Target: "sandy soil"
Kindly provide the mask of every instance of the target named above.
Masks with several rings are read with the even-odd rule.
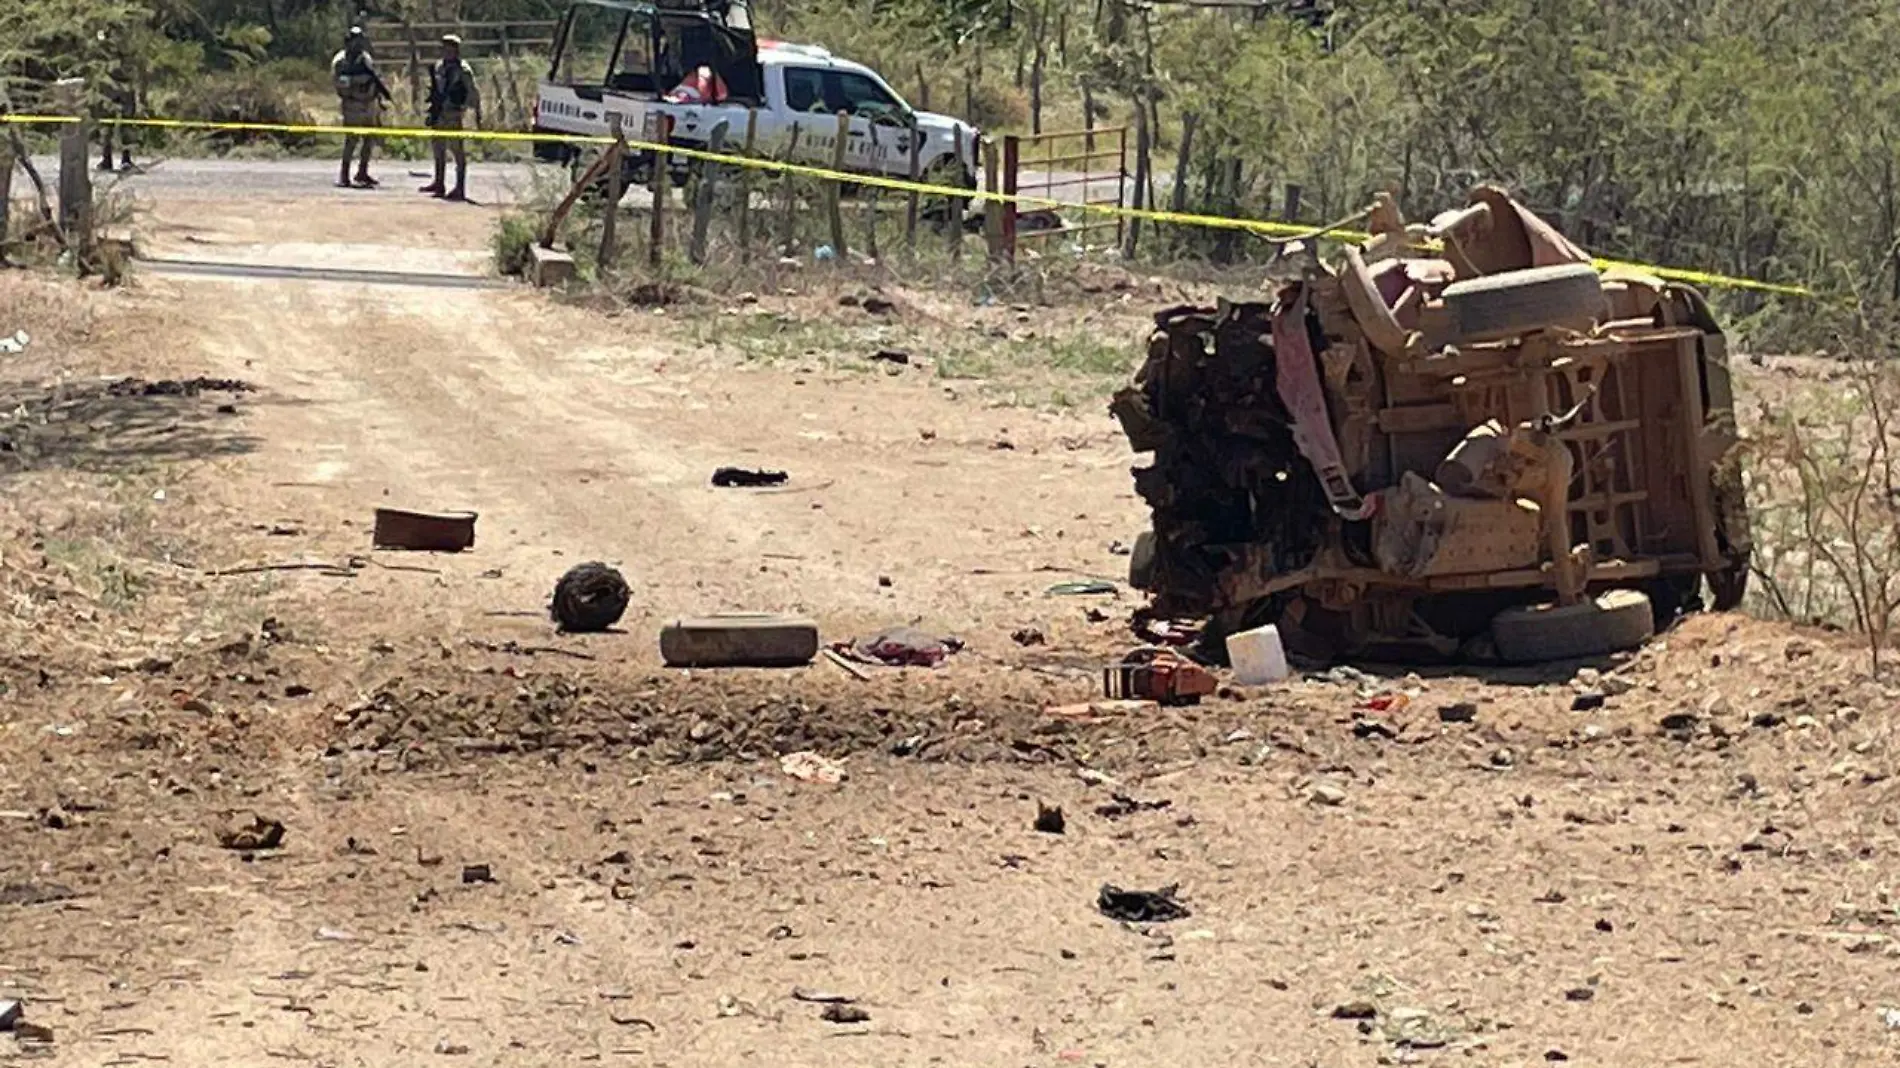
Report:
[[[1132,597],[1052,597],[1056,581],[1119,574],[1140,516],[1121,439],[1098,405],[1042,411],[996,405],[919,365],[870,372],[816,355],[750,362],[703,340],[733,308],[599,313],[523,292],[152,277],[109,294],[0,276],[0,334],[17,319],[37,336],[26,355],[1,358],[0,595],[8,606],[0,680],[0,1000],[19,997],[53,1043],[0,1039],[0,1058],[79,1064],[385,1064],[441,1057],[451,1064],[1389,1064],[1878,1063],[1900,1053],[1894,761],[1893,690],[1868,678],[1850,641],[1729,616],[1697,616],[1633,658],[1512,673],[1335,673],[1142,719],[1050,717],[1043,706],[1091,695],[1100,662],[1125,645]],[[315,266],[466,270],[486,239],[487,215],[426,204],[249,202],[159,210],[154,254]],[[909,623],[966,638],[970,649],[939,671],[667,672],[654,633],[671,616],[728,609],[805,612],[833,639]],[[636,592],[620,634],[556,637],[543,607],[557,575],[586,558],[621,566]],[[387,503],[480,512],[473,553],[423,557],[369,551],[371,510]],[[1102,884],[1179,890],[1192,915],[1164,923],[1116,923],[1095,907]],[[124,376],[241,378],[254,392],[150,397],[100,384]],[[288,827],[280,848],[251,853],[221,847],[218,833],[256,813]],[[714,490],[707,476],[727,463],[789,470],[783,491]],[[836,787],[791,778],[778,757],[805,748],[845,763]],[[826,995],[854,999],[863,1021],[824,1021]],[[1140,307],[1103,318],[1137,349]],[[1066,833],[1035,831],[1038,804],[1062,806]],[[1393,692],[1410,703],[1375,714],[1366,699]],[[826,302],[843,331],[867,313]],[[325,562],[329,570],[218,571]]]

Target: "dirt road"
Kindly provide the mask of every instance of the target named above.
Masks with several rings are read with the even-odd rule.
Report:
[[[1120,437],[1096,404],[1052,412],[989,405],[927,364],[873,371],[817,351],[748,364],[717,340],[752,304],[607,314],[518,291],[147,276],[135,292],[91,298],[4,373],[11,384],[65,377],[57,403],[10,384],[23,412],[0,514],[13,646],[0,670],[0,1000],[19,996],[54,1041],[0,1049],[59,1063],[560,1064],[1111,1064],[1662,1063],[1869,1064],[1900,1052],[1896,938],[1893,694],[1858,674],[1846,642],[1719,616],[1698,618],[1630,660],[1489,677],[1337,674],[1139,720],[1051,718],[1041,706],[1090,695],[1103,657],[1125,645],[1129,600],[1049,596],[1060,579],[1118,573],[1139,517]],[[474,270],[486,232],[482,213],[254,200],[159,210],[153,252],[236,263],[446,272]],[[941,672],[667,673],[652,638],[667,617],[726,608],[809,612],[835,638],[905,622],[966,637],[971,648]],[[622,634],[556,638],[542,609],[555,576],[585,558],[622,566],[636,591]],[[366,551],[370,511],[382,503],[479,511],[475,552],[422,559]],[[255,393],[88,401],[84,375],[241,377]],[[1178,883],[1192,915],[1164,923],[1117,923],[1096,909],[1102,883],[1149,889]],[[249,853],[220,847],[217,831],[254,811],[287,825],[281,848]],[[726,463],[790,470],[783,491],[714,490],[707,476]],[[807,747],[847,762],[841,786],[798,782],[776,758]],[[220,569],[302,561],[340,567],[217,577]],[[1066,834],[1032,830],[1039,802],[1064,808]],[[51,305],[37,288],[0,307],[21,316]],[[1364,698],[1395,691],[1411,703],[1379,719]],[[837,997],[869,1015],[849,1024],[820,1018]],[[1610,694],[1595,711],[1572,711],[1579,690]]]

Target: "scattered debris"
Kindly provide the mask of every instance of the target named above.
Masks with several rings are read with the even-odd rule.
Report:
[[[1900,1008],[1888,1007],[1882,1007],[1879,1011],[1879,1015],[1886,1028],[1890,1030],[1900,1030]]]
[[[862,682],[870,680],[871,676],[864,668],[848,659],[834,648],[827,648],[821,651],[826,660],[858,681]]]
[[[834,1003],[826,1005],[819,1015],[822,1020],[836,1024],[852,1024],[868,1022],[871,1018],[870,1012],[859,1006],[849,1004]]]
[[[1212,674],[1172,650],[1145,647],[1129,652],[1120,662],[1104,669],[1104,695],[1111,700],[1130,699],[1151,700],[1163,705],[1196,705],[1205,696],[1215,693],[1218,687]]]
[[[1086,580],[1058,583],[1048,588],[1045,592],[1052,596],[1086,596],[1113,595],[1119,592],[1119,588],[1115,583],[1103,580]]]
[[[316,932],[316,938],[321,941],[342,942],[355,941],[355,937],[346,931],[328,926],[318,928]]]
[[[1353,721],[1353,732],[1355,737],[1361,739],[1373,739],[1398,740],[1400,731],[1380,719],[1360,718]]]
[[[571,568],[559,579],[552,595],[550,614],[562,633],[596,633],[606,631],[621,619],[630,601],[630,588],[619,571],[599,561],[590,561]]]
[[[1346,790],[1340,784],[1330,781],[1321,781],[1314,784],[1309,791],[1308,797],[1309,803],[1330,807],[1336,807],[1344,804],[1348,797]]]
[[[1038,811],[1033,827],[1038,832],[1055,835],[1065,834],[1066,822],[1063,810],[1060,806],[1048,806],[1038,801]]]
[[[1573,700],[1571,707],[1572,711],[1582,712],[1593,711],[1603,708],[1607,699],[1606,694],[1598,690],[1587,690],[1576,695]]]
[[[710,482],[713,486],[721,488],[752,488],[782,486],[790,480],[787,472],[733,467],[720,467],[714,473]]]
[[[494,883],[495,881],[490,865],[486,863],[464,865],[460,878],[463,884],[473,884]]]
[[[781,758],[780,766],[783,773],[801,781],[835,785],[843,782],[848,775],[842,763],[824,757],[814,751],[806,750],[787,754]]]
[[[885,362],[898,365],[909,366],[912,361],[912,355],[906,350],[891,348],[883,348],[874,352],[871,358],[876,362]]]
[[[1595,988],[1585,985],[1570,988],[1566,990],[1564,996],[1567,1001],[1580,1003],[1593,1000],[1595,995]]]
[[[11,1031],[14,1027],[23,1017],[23,1004],[17,1000],[0,1000],[0,1032]]]
[[[434,1052],[441,1055],[466,1055],[470,1053],[470,1046],[453,1042],[445,1038],[438,1041],[434,1048]]]
[[[657,1025],[647,1018],[635,1016],[623,1016],[610,1013],[609,1020],[617,1026],[641,1026],[653,1033],[657,1033]]]
[[[372,544],[374,548],[418,551],[459,552],[473,547],[477,513],[470,511],[436,513],[390,508],[377,508],[374,513]]]
[[[680,668],[743,667],[778,668],[803,666],[815,658],[819,650],[818,625],[806,618],[768,614],[728,614],[676,620],[663,628],[659,639],[662,657],[667,666]]]
[[[1175,921],[1189,917],[1191,913],[1187,906],[1177,899],[1178,884],[1166,886],[1154,891],[1128,890],[1104,883],[1099,892],[1097,907],[1106,916],[1120,921],[1134,923],[1154,923]]]
[[[1047,641],[1046,637],[1040,629],[1033,627],[1025,627],[1015,630],[1011,637],[1016,644],[1026,647],[1046,645]]]
[[[816,989],[794,986],[790,995],[796,1000],[819,1004],[854,1004],[858,999],[852,996]]]
[[[1359,708],[1365,711],[1395,713],[1404,711],[1410,704],[1410,697],[1402,692],[1387,692],[1372,696],[1361,703]]]
[[[1342,1003],[1334,1007],[1331,1014],[1334,1019],[1347,1020],[1372,1020],[1378,1017],[1378,1007],[1371,1001],[1361,999]]]
[[[282,843],[287,829],[281,822],[254,814],[250,823],[229,828],[220,832],[217,837],[220,845],[225,849],[248,852],[277,849]]]
[[[935,667],[964,648],[964,642],[952,636],[937,637],[914,627],[898,627],[880,633],[871,638],[852,643],[843,643],[832,648],[844,656],[866,663],[873,663],[896,667]]]
[[[1073,704],[1046,706],[1043,711],[1045,715],[1053,718],[1083,720],[1136,714],[1160,710],[1159,702],[1151,700],[1126,699],[1122,700],[1104,700]]]
[[[1118,792],[1113,794],[1110,802],[1099,806],[1094,810],[1097,815],[1110,820],[1122,818],[1142,811],[1160,811],[1172,807],[1172,801],[1168,799],[1142,801]]]
[[[52,1027],[22,1020],[15,1023],[11,1030],[17,1042],[47,1045],[56,1041]]]
[[[1696,714],[1691,712],[1677,712],[1663,716],[1659,722],[1660,728],[1666,732],[1679,734],[1693,732],[1699,722],[1700,717]]]
[[[205,392],[247,393],[256,391],[253,386],[241,380],[199,376],[191,379],[147,381],[136,377],[128,377],[112,383],[107,390],[109,395],[121,397],[141,396],[146,397],[164,396],[193,397]]]
[[[23,354],[32,340],[29,334],[25,329],[20,329],[10,336],[0,337],[0,354],[15,355]]]

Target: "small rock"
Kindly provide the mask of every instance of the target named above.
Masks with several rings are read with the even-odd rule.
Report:
[[[1599,918],[1595,923],[1595,928],[1598,932],[1605,933],[1614,933],[1614,925],[1612,921],[1606,918]]]
[[[1034,829],[1042,833],[1060,835],[1065,833],[1066,821],[1062,808],[1058,806],[1046,806],[1038,802],[1038,815],[1034,822]]]
[[[1027,647],[1032,646],[1042,646],[1046,644],[1046,636],[1039,629],[1032,627],[1025,627],[1017,630],[1012,634],[1012,640],[1019,645]]]
[[[889,576],[882,575],[878,577],[877,583],[880,588],[891,588],[895,585],[893,579]]]
[[[1814,1005],[1806,1001],[1800,1001],[1795,1005],[1794,1009],[1797,1014],[1804,1015],[1812,1015],[1815,1011]]]
[[[1674,733],[1690,732],[1694,730],[1701,718],[1694,713],[1680,711],[1663,716],[1658,724],[1663,731]]]
[[[1755,715],[1750,722],[1756,729],[1771,729],[1783,725],[1786,721],[1786,717],[1776,711],[1764,711]]]
[[[872,361],[889,363],[902,366],[908,366],[912,361],[912,355],[906,350],[891,348],[883,348],[873,352]]]
[[[1813,656],[1814,652],[1813,646],[1807,642],[1797,639],[1788,642],[1784,647],[1784,658],[1790,662]]]
[[[872,295],[862,299],[860,305],[868,314],[881,315],[887,314],[895,310],[896,306],[894,302],[884,297]]]
[[[1553,1048],[1545,1052],[1544,1056],[1544,1060],[1551,1063],[1566,1062],[1570,1059],[1562,1050]]]
[[[1400,733],[1388,724],[1376,719],[1359,719],[1353,723],[1353,732],[1356,737],[1362,739],[1382,738],[1389,740],[1396,740]]]
[[[1576,1002],[1587,1002],[1593,999],[1595,994],[1594,988],[1587,986],[1578,986],[1566,990],[1564,996],[1567,1001]]]
[[[1635,682],[1621,675],[1611,674],[1602,677],[1598,687],[1608,696],[1620,696],[1633,690],[1636,686]]]
[[[1444,705],[1438,709],[1438,715],[1441,721],[1447,723],[1468,723],[1474,721],[1477,715],[1478,707],[1475,703],[1467,701]]]
[[[1331,807],[1336,807],[1344,804],[1348,797],[1346,790],[1338,783],[1323,781],[1313,785],[1307,797],[1310,803]]]
[[[461,879],[464,884],[494,883],[495,881],[489,864],[477,864],[465,865],[462,870]]]
[[[445,1038],[438,1041],[433,1050],[439,1055],[467,1055],[471,1048],[466,1045],[455,1043]]]
[[[696,744],[702,744],[708,741],[717,734],[717,728],[707,720],[701,719],[695,721],[689,729],[688,734],[688,741]]]
[[[866,1022],[871,1019],[870,1013],[860,1006],[850,1004],[832,1003],[826,1005],[819,1015],[822,1020],[837,1024],[853,1024]]]
[[[1583,712],[1594,711],[1602,708],[1606,702],[1606,696],[1603,692],[1595,690],[1589,690],[1577,694],[1574,698],[1571,707],[1572,711]]]
[[[276,849],[282,844],[287,830],[281,822],[254,814],[250,823],[230,827],[218,833],[219,844],[226,849],[245,852]]]
[[[1506,746],[1496,750],[1491,754],[1489,760],[1492,766],[1500,768],[1509,768],[1516,765],[1516,754]]]
[[[1377,1006],[1368,1000],[1355,1000],[1336,1005],[1331,1014],[1334,1019],[1349,1020],[1371,1020],[1376,1018],[1378,1014]]]
[[[1884,1007],[1879,1010],[1880,1017],[1886,1028],[1890,1030],[1900,1030],[1900,1008]]]
[[[51,1027],[23,1020],[15,1023],[11,1029],[18,1043],[49,1044],[54,1043],[54,1033]]]

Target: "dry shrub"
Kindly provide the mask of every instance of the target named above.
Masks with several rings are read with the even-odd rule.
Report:
[[[1758,602],[1768,613],[1797,621],[1845,627],[1865,638],[1874,671],[1882,670],[1900,617],[1900,440],[1900,351],[1892,337],[1893,315],[1861,313],[1840,333],[1839,360],[1824,386],[1774,411],[1764,402],[1753,442],[1752,501],[1756,531],[1754,573],[1760,588]]]

